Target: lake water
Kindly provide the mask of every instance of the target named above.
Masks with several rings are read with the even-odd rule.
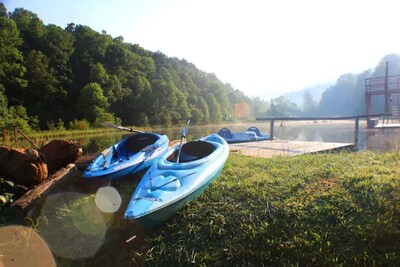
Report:
[[[332,121],[324,122],[318,121],[317,123],[311,122],[286,122],[281,124],[280,122],[275,123],[274,132],[275,138],[281,140],[306,141],[353,143],[355,134],[354,121]],[[366,150],[387,151],[400,148],[400,128],[392,129],[367,129],[365,121],[361,121],[359,135],[359,150]],[[189,125],[187,136],[188,140],[193,140],[205,136],[209,134],[218,132],[221,128],[225,127],[229,128],[233,132],[239,132],[244,131],[251,126],[256,126],[260,129],[262,133],[269,133],[270,129],[270,122],[256,122],[254,123],[228,124],[224,125],[200,125],[202,126]],[[131,134],[127,132],[122,131],[116,133],[77,138],[82,145],[84,153],[97,153],[126,137]],[[167,134],[170,140],[179,140],[180,138],[182,127],[173,127],[171,128],[158,128],[151,130],[158,133]]]

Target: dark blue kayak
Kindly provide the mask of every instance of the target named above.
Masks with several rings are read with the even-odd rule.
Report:
[[[224,138],[227,143],[235,143],[248,142],[252,142],[270,140],[270,135],[268,134],[262,134],[258,128],[254,126],[251,127],[246,130],[248,131],[242,132],[238,132],[232,133],[230,129],[226,128],[221,129],[217,134]]]
[[[229,153],[229,146],[220,136],[213,134],[189,143],[183,144],[178,164],[177,159],[179,145],[169,151],[152,164],[144,176],[133,194],[125,213],[125,218],[135,220],[144,227],[151,227],[160,224],[169,218],[188,203],[198,196],[219,176],[228,157]]]
[[[154,133],[145,132],[132,135],[108,148],[98,155],[89,166],[88,166],[83,175],[84,178],[108,178],[113,179],[133,173],[138,172],[150,166],[154,160],[164,154],[168,149],[169,141],[166,135],[161,135]]]

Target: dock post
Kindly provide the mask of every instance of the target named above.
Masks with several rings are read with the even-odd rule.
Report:
[[[359,135],[359,116],[356,116],[355,119],[355,129],[354,142],[355,150],[358,151],[358,147]]]
[[[273,140],[274,138],[274,122],[273,118],[270,122],[270,140]]]

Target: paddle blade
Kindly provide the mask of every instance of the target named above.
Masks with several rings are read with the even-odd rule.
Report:
[[[188,120],[186,125],[185,126],[182,130],[182,137],[186,137],[187,132],[189,123],[190,123],[190,120]]]
[[[102,126],[110,128],[117,128],[119,127],[114,124],[110,122],[104,122],[100,124],[102,125]]]
[[[104,122],[100,124],[105,127],[114,128],[127,131],[132,132],[142,133],[142,131],[135,130],[131,128],[126,127],[118,126],[110,122]]]

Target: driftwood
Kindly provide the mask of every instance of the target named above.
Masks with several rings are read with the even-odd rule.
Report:
[[[62,168],[42,183],[31,190],[27,192],[15,202],[11,204],[11,207],[18,207],[25,211],[25,213],[29,213],[26,215],[31,215],[35,212],[31,208],[36,201],[43,196],[48,194],[55,190],[59,187],[64,185],[69,182],[72,177],[79,171],[76,169],[74,164],[70,164],[63,168]]]
[[[32,149],[16,149],[5,147],[0,147],[0,176],[4,177],[15,182],[15,186],[9,190],[15,190],[15,196],[19,198],[10,205],[6,206],[2,212],[12,218],[17,223],[23,222],[26,217],[35,217],[39,215],[43,199],[50,194],[62,190],[71,183],[74,178],[82,176],[73,163],[73,162],[82,155],[82,149],[78,142],[66,140],[54,140],[38,150]]]
[[[37,150],[31,148],[27,149],[19,148],[11,148],[4,146],[0,146],[0,175],[7,179],[22,185],[27,186],[37,185],[43,182],[49,176],[53,174],[61,168],[65,167],[69,164],[75,162],[82,154],[82,149],[79,143],[75,141],[65,140],[54,140]]]
[[[27,185],[35,185],[40,183],[48,177],[48,171],[47,167],[46,160],[43,155],[34,149],[11,148],[3,146],[0,149],[0,176],[4,176],[8,179],[20,184]]]
[[[39,149],[38,151],[45,156],[47,165],[48,171],[50,175],[71,163],[75,162],[82,154],[82,149],[80,145],[77,141],[65,140],[61,139],[53,140]]]

